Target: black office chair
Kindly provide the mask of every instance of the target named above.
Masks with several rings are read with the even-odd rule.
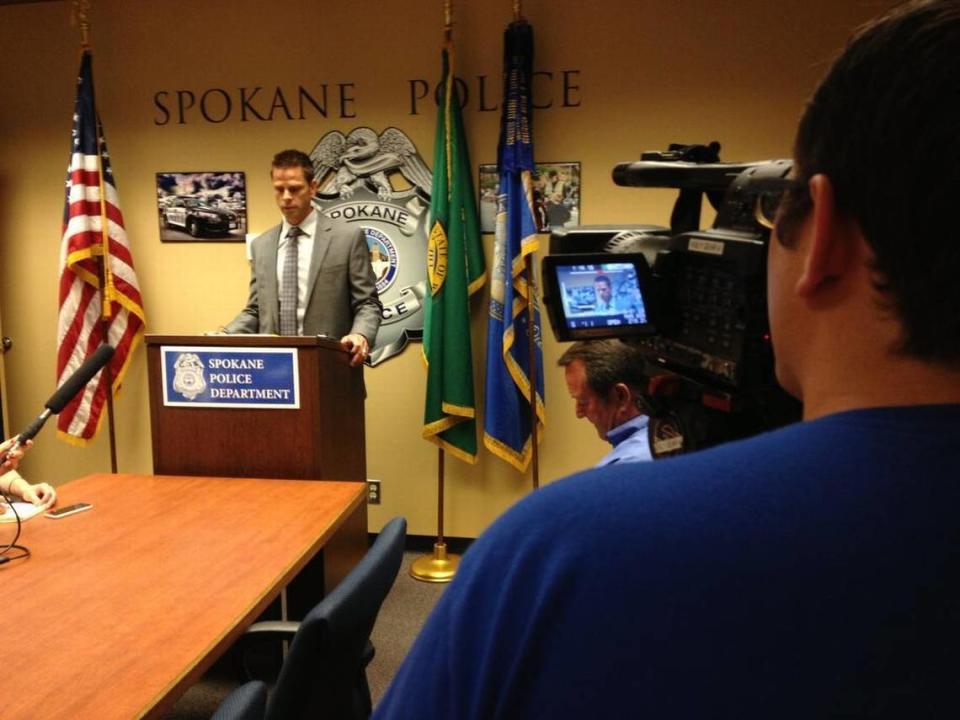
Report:
[[[231,693],[220,705],[211,720],[263,720],[265,713],[267,694],[267,689],[265,683],[258,681],[253,681],[245,684]]]
[[[299,623],[258,623],[251,627],[251,637],[292,637],[292,642],[262,716],[268,720],[291,720],[314,718],[354,720],[368,718],[373,710],[365,669],[373,655],[369,640],[378,612],[398,573],[401,564],[406,532],[406,520],[398,517],[385,526],[368,552],[342,582]],[[215,716],[216,720],[249,720],[250,714],[221,714],[221,712],[246,713],[258,703],[258,680],[236,689],[224,700]]]

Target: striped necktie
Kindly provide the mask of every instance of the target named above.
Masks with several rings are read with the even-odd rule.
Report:
[[[285,251],[279,298],[280,302],[280,335],[298,335],[297,313],[298,295],[298,236],[305,234],[298,226],[292,226],[287,233],[288,242],[285,247]]]

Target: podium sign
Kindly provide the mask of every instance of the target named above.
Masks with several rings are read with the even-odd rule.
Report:
[[[296,409],[300,407],[298,356],[296,348],[255,348],[180,346],[162,346],[161,351],[161,362],[163,389],[163,405],[170,407],[221,407],[275,409]]]

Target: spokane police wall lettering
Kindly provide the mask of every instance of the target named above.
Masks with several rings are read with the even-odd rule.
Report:
[[[581,106],[579,81],[580,69],[555,71],[540,70],[533,73],[532,88],[532,103],[536,110],[547,110],[555,108],[575,108]],[[500,86],[501,81],[499,76],[495,76],[492,81],[487,75],[478,75],[468,80],[456,75],[453,81],[457,84],[461,110],[473,109],[479,112],[494,112],[500,109],[498,101],[502,93]],[[430,83],[423,79],[412,79],[408,81],[410,104],[409,114],[416,115],[423,111],[423,102],[431,95],[431,106],[435,106],[439,101],[439,85]]]
[[[271,87],[257,86],[163,89],[153,94],[154,113],[153,123],[159,127],[201,123],[299,121],[314,119],[342,119],[357,118],[362,104],[353,81],[291,87]],[[580,69],[563,69],[559,70],[540,70],[533,73],[532,101],[536,110],[568,109],[581,107]],[[499,112],[501,93],[499,74],[455,78],[462,109],[483,112]],[[438,100],[438,87],[435,82],[420,78],[406,80],[407,110],[408,115],[419,115],[435,107]]]
[[[401,130],[391,127],[379,134],[369,127],[357,127],[345,135],[338,131],[327,132],[317,143],[310,154],[320,185],[313,204],[325,215],[348,224],[358,224],[364,231],[377,283],[377,288],[384,310],[376,345],[367,361],[374,365],[399,353],[410,340],[422,338],[423,327],[422,301],[426,292],[426,215],[429,208],[432,174],[409,137]]]
[[[154,120],[154,125],[163,126],[172,123],[181,125],[195,122],[222,123],[232,119],[240,122],[286,120],[302,120],[310,118],[355,118],[354,82],[330,84],[325,84],[309,89],[299,84],[296,90],[285,90],[278,85],[273,88],[255,87],[224,88],[164,90],[156,92],[153,99],[157,110]]]

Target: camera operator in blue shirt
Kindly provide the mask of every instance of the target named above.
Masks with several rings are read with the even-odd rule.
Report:
[[[960,234],[950,215],[960,183],[960,0],[927,0],[902,5],[857,31],[818,87],[803,112],[794,146],[793,175],[784,186],[768,249],[767,300],[778,381],[803,404],[803,421],[749,438],[651,463],[617,464],[553,483],[516,504],[472,545],[374,716],[380,720],[458,718],[960,718],[956,678],[960,599]]]

